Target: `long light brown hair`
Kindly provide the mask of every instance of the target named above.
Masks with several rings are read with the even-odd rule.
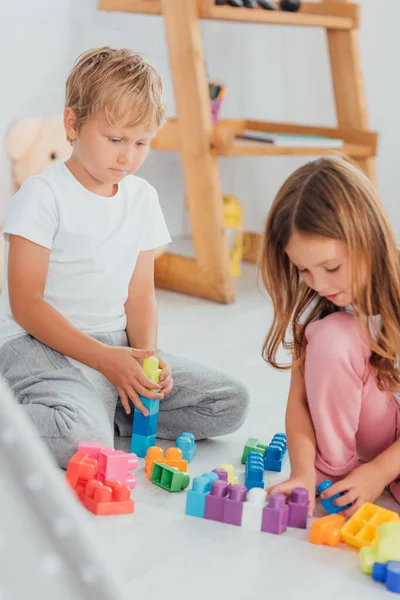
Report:
[[[263,240],[260,273],[265,287],[272,301],[274,309],[274,318],[263,347],[263,358],[276,369],[287,369],[304,363],[306,348],[305,329],[310,322],[322,318],[339,309],[326,299],[321,297],[304,283],[297,269],[290,261],[285,251],[292,233],[296,231],[344,241],[348,248],[352,279],[352,307],[357,318],[364,319],[380,313],[382,321],[382,329],[374,325],[375,320],[371,319],[373,331],[368,333],[368,341],[372,350],[371,365],[376,368],[378,383],[381,389],[398,389],[400,384],[400,257],[389,222],[372,183],[358,168],[347,160],[339,157],[329,157],[313,161],[297,169],[280,188],[269,212]],[[278,364],[277,353],[281,344],[293,353],[293,362],[289,365]]]

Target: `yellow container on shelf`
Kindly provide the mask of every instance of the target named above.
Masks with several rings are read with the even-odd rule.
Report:
[[[243,208],[236,197],[231,195],[223,195],[224,213],[224,220],[229,249],[231,275],[234,277],[238,277],[241,273],[241,262],[243,255]]]

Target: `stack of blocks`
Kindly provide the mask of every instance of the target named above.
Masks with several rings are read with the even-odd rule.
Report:
[[[281,472],[283,466],[287,458],[287,446],[286,435],[283,433],[276,433],[273,437],[269,446],[258,443],[260,442],[255,438],[249,438],[246,443],[243,452],[241,460],[242,464],[246,464],[250,455],[254,458],[255,453],[262,457],[263,465],[263,470]],[[259,477],[257,474],[256,478],[257,482]]]
[[[270,494],[268,504],[266,504],[267,494],[263,488],[255,487],[248,491],[246,486],[229,484],[227,472],[217,467],[213,472],[209,472],[193,479],[192,487],[187,493],[186,514],[189,515],[230,524],[253,530],[274,533],[282,533],[289,527],[307,528],[307,524],[309,504],[308,493],[304,488],[294,488],[290,502],[286,505],[286,497],[282,494]]]
[[[155,445],[159,411],[159,401],[149,399],[139,396],[142,402],[150,414],[146,417],[135,407],[134,411],[132,437],[130,451],[141,457],[145,457],[148,449]],[[159,383],[160,376],[162,371],[159,367],[159,360],[155,357],[150,357],[143,360],[143,369],[147,376],[155,383]]]
[[[67,480],[84,506],[90,511],[97,515],[125,514],[134,512],[134,502],[130,499],[131,490],[136,486],[136,479],[130,471],[137,468],[138,460],[136,455],[113,450],[97,444],[83,442],[79,446],[78,452],[69,460],[66,476]]]

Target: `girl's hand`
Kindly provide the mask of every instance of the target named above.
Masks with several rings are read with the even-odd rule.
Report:
[[[313,468],[312,472],[302,475],[291,475],[289,479],[285,481],[272,486],[266,490],[269,493],[279,492],[289,496],[294,488],[299,487],[306,488],[308,491],[310,503],[308,516],[312,518],[315,507],[316,479],[315,471]]]
[[[321,498],[324,499],[345,491],[344,495],[334,500],[333,503],[340,507],[349,504],[353,505],[339,514],[347,518],[351,516],[366,502],[374,503],[378,499],[385,489],[386,483],[382,476],[382,470],[376,467],[375,463],[371,462],[358,467],[349,475],[336,483],[321,494]]]
[[[161,385],[154,383],[144,372],[142,367],[138,361],[154,355],[154,350],[142,350],[133,348],[114,346],[105,346],[103,350],[100,358],[98,370],[116,387],[122,404],[127,414],[131,414],[131,409],[129,401],[146,417],[149,413],[139,398],[139,395],[152,399],[159,400],[163,399],[164,393]],[[154,392],[157,388],[160,392]]]
[[[164,399],[173,389],[173,383],[172,372],[170,364],[161,357],[159,359],[159,368],[163,370],[160,376],[160,383],[162,390]]]

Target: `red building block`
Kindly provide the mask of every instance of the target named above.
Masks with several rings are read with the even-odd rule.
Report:
[[[83,493],[80,494],[80,498],[84,506],[91,512],[96,515],[130,514],[134,512],[134,501],[130,499],[130,490],[127,486],[123,486],[120,482],[111,481],[107,481],[103,484],[101,481],[91,480],[86,485]]]

